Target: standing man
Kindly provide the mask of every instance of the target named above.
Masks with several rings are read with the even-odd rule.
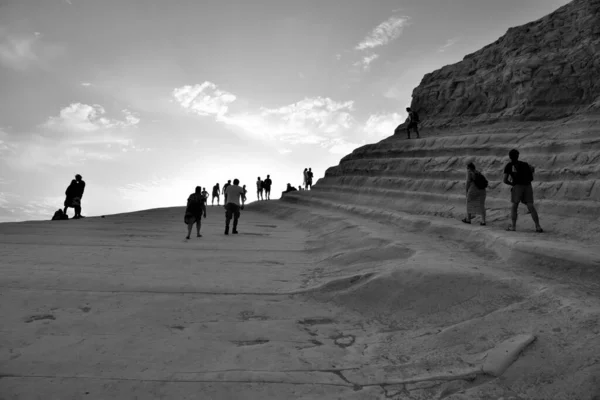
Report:
[[[72,180],[65,193],[66,197],[64,204],[64,210],[63,212],[66,216],[68,207],[73,207],[75,210],[75,214],[73,218],[74,219],[84,218],[81,214],[81,199],[83,195],[85,188],[85,183],[82,179],[81,175],[77,174],[74,180]]]
[[[257,200],[264,200],[263,195],[263,182],[259,176],[257,179],[256,185],[257,193]]]
[[[202,190],[202,196],[203,196],[205,200],[205,205],[207,202],[207,200],[209,196],[207,191],[205,187],[203,187]]]
[[[306,187],[312,189],[312,185],[313,173],[310,167],[307,172],[307,182]]]
[[[307,181],[308,175],[307,177],[308,169],[309,168],[305,168],[305,170],[303,172],[303,183],[302,185],[306,190],[307,186]]]
[[[420,138],[419,133],[418,125],[420,121],[417,113],[411,110],[411,108],[406,108],[406,110],[408,114],[407,122],[407,126],[406,130],[407,130],[408,139],[410,139],[410,133],[411,129],[414,129],[418,138]]]
[[[231,180],[228,180],[226,184],[224,184],[222,193],[224,194],[224,205],[226,208],[227,200],[227,195],[226,190],[231,184]]]
[[[270,178],[270,175],[267,175],[267,179],[266,179],[263,181],[263,185],[265,190],[265,196],[267,200],[270,200],[270,195],[272,182]]]
[[[193,225],[196,223],[197,231],[197,237],[201,237],[200,231],[201,227],[201,219],[203,215],[206,219],[206,203],[205,205],[206,198],[203,196],[201,187],[195,187],[195,192],[188,197],[186,211],[185,210],[184,221],[188,227],[188,233],[185,239],[190,239],[190,236]]]
[[[534,206],[534,201],[532,185],[534,168],[527,163],[519,160],[519,151],[513,148],[509,153],[510,162],[504,167],[504,183],[511,186],[511,204],[512,202],[511,215],[512,224],[506,229],[509,231],[515,231],[518,212],[518,207],[520,202],[524,203],[527,207],[535,224],[536,232],[544,232],[539,223],[539,217],[536,209]]]
[[[214,199],[216,196],[217,200],[219,206],[220,204],[220,186],[218,182],[213,188],[212,191],[212,201],[211,205],[214,205]]]
[[[225,194],[227,201],[225,206],[226,210],[226,222],[224,234],[227,235],[229,234],[229,228],[230,222],[233,215],[233,227],[232,234],[238,234],[237,227],[240,214],[241,203],[240,199],[244,199],[241,201],[245,201],[243,189],[239,185],[239,179],[234,179],[233,185],[228,186]]]

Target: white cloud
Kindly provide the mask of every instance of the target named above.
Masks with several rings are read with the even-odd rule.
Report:
[[[457,38],[452,38],[447,40],[445,44],[438,49],[438,52],[444,52],[449,48],[455,45],[460,39],[459,37],[455,37]]]
[[[81,82],[81,86],[88,87],[92,85],[90,82]]]
[[[405,27],[408,25],[410,18],[406,16],[394,16],[376,26],[368,36],[356,46],[356,50],[365,50],[385,45],[394,40],[400,37]]]
[[[226,91],[217,88],[216,84],[206,81],[201,84],[197,84],[193,86],[187,85],[173,90],[173,96],[179,103],[183,107],[200,115],[205,116],[213,115],[217,116],[221,116],[227,113],[230,104],[236,100],[236,96]]]
[[[356,66],[360,67],[364,70],[366,71],[370,69],[370,64],[378,58],[379,58],[379,54],[373,54],[366,56],[361,60],[355,63],[354,66]]]
[[[230,113],[228,105],[237,99],[234,94],[219,89],[214,83],[206,82],[201,85],[189,86],[189,85],[174,89],[172,93],[176,101],[184,108],[203,116],[211,116],[220,122],[236,128],[257,139],[272,142],[279,141],[289,145],[306,144],[320,144],[333,137],[338,137],[355,125],[355,121],[351,114],[353,107],[353,101],[338,102],[326,97],[307,98],[292,104],[277,108],[261,108],[257,110],[240,113]]]
[[[356,143],[351,142],[341,138],[337,138],[325,142],[321,144],[321,147],[327,148],[329,152],[333,154],[344,155],[351,153],[355,149],[365,144],[365,141],[362,142],[362,144]]]
[[[125,116],[125,120],[120,120],[110,119],[105,116],[106,112],[102,106],[97,104],[93,105],[89,105],[80,103],[73,103],[59,111],[59,116],[49,118],[43,126],[52,130],[74,132],[89,133],[116,128],[122,128],[133,127],[139,123],[140,119],[127,109],[121,110]]]
[[[394,134],[394,130],[399,124],[403,123],[406,118],[406,114],[391,113],[387,114],[374,114],[369,117],[364,126],[364,130],[370,137],[379,138],[387,137]]]
[[[64,48],[60,45],[45,43],[42,39],[42,35],[38,32],[22,35],[16,35],[7,33],[5,29],[0,29],[0,65],[17,70],[24,70],[36,65],[42,65],[48,60],[64,52]]]

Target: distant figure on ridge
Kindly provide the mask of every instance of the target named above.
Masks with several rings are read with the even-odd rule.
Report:
[[[212,191],[212,200],[211,205],[214,205],[214,200],[216,196],[218,204],[219,205],[220,199],[220,186],[218,182],[213,188]]]
[[[406,129],[408,138],[409,140],[410,138],[411,129],[414,129],[418,138],[420,138],[418,125],[420,121],[418,114],[409,107],[410,108],[406,108],[407,114],[408,112],[407,125]]]
[[[511,201],[512,205],[511,212],[511,218],[512,224],[506,229],[509,231],[515,231],[518,212],[518,207],[520,202],[524,203],[527,207],[535,224],[536,232],[542,233],[543,231],[539,223],[539,217],[536,209],[534,206],[534,199],[532,186],[531,182],[533,181],[535,169],[527,163],[519,160],[519,151],[513,148],[509,153],[510,161],[504,169],[504,183],[511,186]]]
[[[302,187],[307,188],[307,183],[308,175],[307,177],[308,169],[309,168],[305,168],[305,170],[303,172],[303,180]]]
[[[307,190],[312,188],[313,173],[310,167],[307,172],[307,176],[306,187]]]
[[[75,214],[73,218],[74,219],[84,218],[81,215],[81,201],[85,188],[85,183],[82,179],[81,175],[77,174],[74,180],[72,180],[65,193],[66,197],[64,204],[63,214],[67,216],[67,209],[72,206],[75,210]]]
[[[197,237],[201,237],[200,231],[201,227],[201,219],[203,215],[206,219],[206,203],[205,205],[206,198],[202,194],[202,190],[200,186],[195,187],[195,192],[190,195],[187,200],[187,206],[185,211],[184,220],[188,227],[188,233],[185,239],[190,239],[190,236],[193,225],[196,223],[197,231]]]
[[[257,195],[257,200],[263,200],[263,182],[259,176],[256,183]]]
[[[232,234],[238,234],[237,227],[239,218],[241,213],[240,212],[241,205],[240,200],[241,198],[245,201],[243,189],[239,185],[239,179],[234,179],[234,184],[228,186],[225,194],[227,201],[225,206],[226,210],[226,222],[224,234],[227,235],[229,234],[229,230],[230,222],[233,216],[233,227]]]
[[[202,190],[202,196],[203,196],[205,200],[205,203],[206,205],[209,195],[205,187],[203,187]]]
[[[226,190],[231,184],[231,180],[228,180],[226,184],[224,184],[222,193],[224,194],[224,205],[226,208],[227,200],[227,195]]]
[[[485,207],[486,189],[488,186],[488,182],[484,175],[476,169],[475,165],[471,162],[467,166],[466,190],[467,210],[467,217],[461,221],[470,225],[472,218],[477,214],[481,215],[482,222],[479,225],[486,226],[486,211]]]
[[[263,185],[265,193],[266,200],[270,200],[270,195],[272,182],[270,178],[270,175],[267,175],[267,178],[263,181]]]
[[[297,191],[297,189],[289,183],[288,182],[286,190],[282,192],[282,198],[283,196],[283,195],[290,192]]]
[[[245,205],[245,203],[247,196],[247,192],[246,185],[243,185],[242,187],[243,191],[243,195],[242,199],[241,210],[243,210]]]

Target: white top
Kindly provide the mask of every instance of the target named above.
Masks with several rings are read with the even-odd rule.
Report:
[[[227,197],[227,203],[232,203],[241,206],[241,203],[240,198],[244,196],[244,191],[240,186],[231,184],[226,190],[225,193]]]

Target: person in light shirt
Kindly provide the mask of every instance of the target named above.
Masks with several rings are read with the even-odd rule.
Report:
[[[229,233],[230,222],[233,216],[233,225],[232,234],[238,234],[237,228],[238,222],[240,215],[240,210],[242,205],[245,200],[245,196],[243,188],[239,186],[239,180],[234,178],[233,184],[227,187],[225,193],[226,198],[227,202],[225,206],[226,210],[226,222],[224,235],[228,235]]]

